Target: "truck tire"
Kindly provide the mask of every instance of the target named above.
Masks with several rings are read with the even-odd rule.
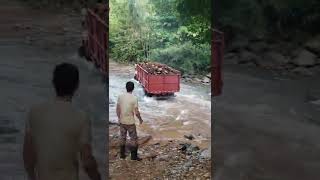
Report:
[[[152,97],[152,94],[147,92],[144,88],[144,92],[147,97]]]

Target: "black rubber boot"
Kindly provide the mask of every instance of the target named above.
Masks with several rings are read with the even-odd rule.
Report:
[[[121,145],[120,148],[120,157],[121,159],[125,159],[126,158],[125,151],[125,145]]]
[[[132,147],[131,156],[131,160],[134,160],[141,161],[142,159],[138,157],[138,147],[134,147],[133,149]]]

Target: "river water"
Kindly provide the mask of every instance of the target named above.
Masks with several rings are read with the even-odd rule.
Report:
[[[116,112],[115,110],[117,98],[120,94],[125,93],[125,85],[127,81],[131,81],[135,83],[135,89],[133,94],[138,97],[139,108],[144,122],[142,125],[138,125],[138,119],[136,122],[139,135],[151,135],[154,141],[177,139],[183,139],[183,136],[192,134],[195,138],[194,142],[203,147],[208,147],[208,144],[211,138],[211,105],[210,86],[205,87],[203,86],[197,86],[189,84],[181,83],[181,87],[180,92],[176,93],[174,97],[165,98],[149,97],[145,96],[143,89],[139,82],[133,79],[134,73],[133,67],[129,66],[121,66],[121,67],[114,63],[110,63],[109,84],[109,121],[113,122],[117,122]]]

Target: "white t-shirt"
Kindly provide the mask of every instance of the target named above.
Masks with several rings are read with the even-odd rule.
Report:
[[[135,120],[134,116],[135,108],[139,107],[138,106],[138,102],[137,97],[136,97],[130,93],[125,93],[121,95],[118,98],[117,104],[120,106],[121,113],[120,114],[120,123],[123,124],[130,125],[135,124]]]
[[[91,143],[91,125],[89,118],[85,113],[79,112],[73,108],[70,102],[59,100],[54,100],[56,101],[41,104],[32,108],[29,114],[26,125],[26,130],[30,131],[35,148],[37,161],[36,170],[40,180],[79,180],[79,162],[78,158],[80,149],[82,145]]]

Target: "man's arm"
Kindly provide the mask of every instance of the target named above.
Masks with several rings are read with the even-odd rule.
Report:
[[[118,119],[119,122],[120,120],[121,109],[119,103],[117,103],[116,110],[117,115]]]
[[[30,180],[35,180],[36,178],[35,168],[36,164],[36,155],[34,147],[32,140],[31,134],[29,121],[30,119],[31,118],[28,118],[26,122],[26,126],[25,131],[23,149],[23,155],[24,167]],[[30,117],[30,113],[29,112],[29,116]]]
[[[96,161],[93,155],[92,154],[92,148],[90,144],[84,144],[81,148],[80,155],[83,166],[84,169],[87,174],[90,178],[92,180],[101,180],[101,178],[100,174],[98,170],[98,166]]]
[[[135,109],[135,114],[139,120],[140,122],[141,125],[143,122],[143,121],[141,117],[140,112],[137,106]]]
[[[141,125],[143,122],[143,120],[142,120],[138,106],[138,99],[136,98],[134,106],[135,115],[136,115],[140,122]]]
[[[88,116],[86,118],[81,131],[80,142],[80,157],[83,167],[83,168],[91,180],[101,180],[101,178],[100,174],[98,170],[98,166],[96,160],[93,155],[92,151],[91,142],[91,122]]]

